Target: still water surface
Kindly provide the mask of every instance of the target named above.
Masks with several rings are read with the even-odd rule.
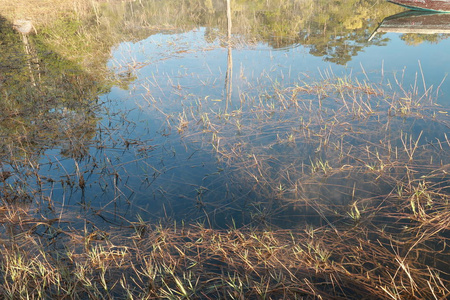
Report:
[[[367,174],[330,172],[356,163],[363,158],[337,158],[336,153],[326,150],[325,141],[344,146],[343,127],[352,125],[356,133],[344,143],[348,146],[366,148],[389,141],[373,130],[383,132],[386,121],[378,119],[376,125],[369,119],[347,116],[337,122],[341,108],[334,101],[320,102],[340,95],[331,85],[350,81],[358,94],[363,86],[374,84],[385,89],[385,93],[374,93],[372,102],[383,111],[383,100],[398,95],[405,98],[409,91],[418,99],[433,99],[444,115],[449,106],[450,85],[445,80],[450,64],[448,34],[378,33],[369,41],[370,37],[385,18],[403,10],[393,5],[377,1],[366,1],[358,6],[350,1],[331,5],[320,1],[311,7],[310,16],[302,12],[303,2],[290,2],[284,6],[237,4],[233,11],[232,38],[226,39],[226,17],[224,4],[216,0],[198,16],[185,7],[179,18],[165,20],[164,29],[159,31],[152,11],[159,1],[143,1],[142,6],[130,3],[103,8],[102,21],[117,18],[116,11],[122,14],[118,27],[133,28],[133,36],[102,50],[108,59],[105,65],[116,80],[107,88],[97,90],[98,96],[91,98],[83,85],[98,81],[95,76],[85,82],[75,82],[90,108],[73,108],[71,103],[51,108],[61,119],[44,130],[64,131],[47,139],[37,139],[38,157],[31,165],[24,157],[8,157],[1,167],[19,173],[7,180],[16,182],[39,200],[31,205],[37,213],[69,221],[72,227],[85,218],[97,224],[122,224],[140,218],[145,221],[202,222],[214,227],[272,224],[284,227],[298,226],[304,222],[339,221],[349,219],[346,210],[355,198],[375,198],[389,193],[395,185],[390,181],[375,182],[378,178]],[[425,145],[436,140],[444,141],[448,126],[431,124],[406,115],[392,128],[392,145],[403,143],[395,135],[419,140],[418,144]],[[295,200],[322,202],[330,209],[319,212]],[[433,163],[440,165],[448,163],[444,153],[439,153]],[[294,97],[298,86],[315,87]],[[80,122],[84,124],[78,133],[67,129]],[[38,55],[53,50],[38,44]],[[305,137],[306,121],[314,134]],[[7,84],[0,86],[5,93],[12,93]],[[66,67],[52,72],[71,73]],[[426,154],[421,153],[419,159],[429,161]],[[25,70],[22,80],[30,81]],[[307,102],[310,110],[299,108]],[[357,133],[365,132],[365,142]],[[366,98],[371,92],[356,97]],[[329,139],[314,138],[315,134]],[[320,118],[312,119],[316,111]],[[179,24],[188,19],[188,25]],[[336,130],[327,132],[334,125]]]

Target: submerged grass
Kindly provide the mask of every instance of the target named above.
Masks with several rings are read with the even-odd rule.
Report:
[[[286,88],[274,83],[273,89],[243,94],[237,109],[214,111],[203,102],[176,114],[162,113],[170,125],[186,140],[198,140],[227,167],[222,172],[236,197],[239,189],[249,191],[246,216],[238,225],[220,229],[215,226],[214,215],[229,214],[236,203],[215,203],[203,198],[209,188],[199,186],[195,200],[205,214],[204,223],[150,223],[139,219],[121,228],[104,231],[87,221],[84,230],[61,226],[60,219],[36,218],[28,208],[20,208],[18,198],[26,206],[31,195],[12,188],[2,179],[3,222],[5,230],[2,243],[0,288],[5,298],[140,299],[445,299],[450,296],[449,226],[450,150],[448,113],[434,103],[430,88],[422,95],[414,85],[410,92],[400,86],[397,92],[369,82],[327,74],[316,83],[300,83]],[[81,190],[82,169],[77,163],[75,178]],[[114,188],[121,177],[115,174]]]
[[[70,241],[66,243],[66,249],[49,251],[29,236],[27,242],[12,248],[4,247],[2,254],[2,291],[9,298],[90,298],[107,299],[126,296],[130,299],[243,299],[252,298],[285,299],[444,299],[449,296],[448,276],[442,268],[446,266],[445,245],[448,241],[439,234],[440,229],[424,228],[408,241],[397,241],[395,237],[360,226],[334,231],[326,226],[296,230],[258,230],[243,229],[213,230],[203,226],[167,227],[139,224],[147,233],[131,235],[126,239],[115,234],[102,241],[91,241],[83,250],[70,247]],[[440,245],[438,249],[429,248],[430,243]],[[435,265],[429,263],[434,260]]]

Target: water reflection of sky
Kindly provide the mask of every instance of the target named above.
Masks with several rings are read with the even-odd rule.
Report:
[[[403,77],[404,86],[408,86],[414,83],[417,73],[420,77],[421,86],[423,86],[420,74],[422,69],[427,87],[431,85],[437,87],[447,75],[450,58],[448,51],[450,40],[444,40],[438,43],[432,43],[424,42],[416,46],[407,45],[401,38],[401,34],[391,33],[386,33],[382,36],[389,41],[383,46],[370,45],[370,41],[345,67],[324,61],[321,57],[310,55],[308,48],[301,46],[275,50],[264,44],[251,45],[247,49],[242,43],[232,48],[234,82],[233,89],[242,91],[244,87],[244,81],[262,84],[264,77],[274,80],[281,80],[285,83],[293,82],[307,78],[320,79],[322,71],[329,69],[337,76],[353,73],[357,77],[362,76],[364,70],[374,82],[378,82],[383,70],[385,77],[394,74],[399,78]],[[208,43],[204,40],[205,28],[194,31],[173,35],[161,34],[153,35],[145,40],[133,43],[129,42],[120,44],[114,51],[111,67],[129,64],[136,67],[138,80],[134,83],[139,86],[144,81],[153,78],[157,79],[159,84],[166,82],[169,75],[172,79],[174,85],[180,84],[196,93],[205,94],[202,96],[219,97],[224,93],[220,88],[223,82],[227,68],[227,48],[216,40],[214,43]],[[449,90],[445,81],[441,88],[442,93],[447,94]],[[441,102],[446,103],[444,97]]]
[[[226,107],[226,79],[229,49],[218,41],[209,44],[204,40],[205,28],[198,30],[175,34],[157,34],[138,42],[125,42],[115,48],[109,66],[119,74],[132,73],[135,78],[126,89],[114,86],[109,93],[101,96],[104,112],[99,123],[96,140],[90,154],[95,160],[80,161],[78,167],[71,160],[59,158],[56,150],[48,150],[46,161],[58,161],[58,167],[77,181],[77,168],[86,171],[85,176],[88,183],[84,189],[76,188],[69,191],[69,187],[54,185],[52,195],[64,200],[63,205],[91,205],[104,216],[120,214],[123,218],[132,219],[137,215],[147,218],[158,218],[165,214],[191,219],[201,218],[204,212],[198,209],[199,192],[207,205],[206,209],[215,212],[214,220],[218,225],[229,221],[229,210],[240,211],[249,207],[241,207],[249,198],[256,197],[247,191],[241,191],[232,170],[218,164],[211,144],[198,132],[189,131],[185,134],[177,132],[180,116],[203,105],[202,109],[212,118],[228,109],[241,110],[241,96],[258,97],[265,93],[271,95],[275,86],[281,88],[297,84],[319,82],[325,77],[351,75],[364,81],[367,76],[374,83],[380,83],[383,68],[384,75],[383,83],[391,82],[394,89],[393,74],[408,88],[417,80],[418,89],[423,89],[420,66],[424,73],[426,85],[438,86],[446,75],[449,56],[446,51],[449,41],[444,40],[437,44],[423,43],[417,46],[407,46],[398,34],[384,34],[385,38],[389,39],[385,46],[368,46],[360,52],[345,66],[333,64],[310,54],[307,47],[300,46],[275,50],[263,43],[253,44],[247,47],[241,43],[231,49],[232,61],[232,104]],[[281,130],[266,127],[264,134],[254,136],[255,148],[287,134]],[[449,85],[444,82],[441,88],[442,102],[446,101]],[[49,177],[58,170],[50,169],[48,173]],[[246,222],[244,215],[239,222]],[[246,118],[238,119],[246,123]]]
[[[413,46],[407,45],[401,38],[401,34],[391,33],[387,33],[383,35],[390,40],[386,46],[371,46],[366,48],[360,53],[349,63],[349,67],[358,68],[360,63],[369,71],[380,71],[383,65],[385,72],[401,72],[405,69],[406,86],[413,82],[416,72],[420,73],[419,61],[422,68],[427,85],[432,85],[436,87],[441,83],[448,73],[450,65],[450,52],[448,52],[450,45],[450,39],[445,39],[437,44],[425,43]],[[447,95],[450,91],[450,85],[445,83],[442,86],[442,91]],[[442,99],[442,104],[450,104],[449,102]]]
[[[204,40],[205,28],[178,34],[157,34],[138,42],[125,42],[114,49],[110,67],[118,72],[132,72],[136,78],[126,90],[115,88],[101,98],[108,104],[108,111],[102,122],[103,128],[116,127],[121,139],[140,142],[139,146],[110,151],[106,156],[116,157],[120,165],[119,171],[123,179],[127,178],[126,189],[133,192],[129,200],[132,204],[129,217],[136,213],[158,216],[162,202],[165,210],[192,217],[199,216],[194,212],[199,187],[205,187],[208,201],[215,206],[215,199],[221,199],[230,191],[223,188],[230,183],[218,174],[214,156],[207,150],[212,145],[204,145],[200,137],[183,139],[176,135],[177,117],[203,101],[213,115],[225,109],[227,61],[229,51],[225,45],[218,42],[208,43]],[[233,71],[232,94],[233,109],[239,109],[241,93],[255,96],[265,91],[270,94],[274,86],[286,86],[303,82],[318,82],[324,77],[350,75],[363,79],[367,76],[378,84],[384,71],[384,83],[393,82],[393,73],[408,87],[417,79],[419,90],[423,87],[420,71],[421,65],[427,85],[438,86],[447,73],[446,64],[449,58],[446,51],[449,41],[445,40],[438,44],[421,44],[417,46],[409,46],[396,34],[384,34],[385,38],[389,39],[385,46],[368,46],[356,55],[346,66],[336,65],[325,61],[320,57],[310,55],[306,47],[300,46],[276,50],[262,43],[246,47],[242,43],[232,48],[232,67]],[[155,147],[150,151],[138,152],[146,146]],[[445,83],[441,90],[448,91]],[[182,210],[190,206],[188,212]],[[147,176],[151,179],[143,180]]]

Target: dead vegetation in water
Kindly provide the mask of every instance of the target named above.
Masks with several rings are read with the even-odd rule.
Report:
[[[316,84],[300,84],[289,87],[273,86],[273,92],[241,95],[242,109],[226,112],[222,110],[207,114],[200,109],[195,114],[187,109],[175,117],[169,114],[163,114],[184,139],[200,139],[226,166],[228,184],[254,193],[249,205],[250,223],[238,228],[215,229],[207,225],[180,224],[156,225],[142,221],[132,222],[120,231],[105,231],[88,222],[84,231],[62,226],[59,219],[39,220],[32,216],[28,193],[14,194],[7,184],[15,174],[6,173],[1,184],[4,209],[1,220],[7,230],[3,231],[0,287],[7,298],[56,298],[203,299],[445,299],[450,295],[449,252],[450,142],[446,133],[448,114],[434,103],[431,89],[425,95],[399,88],[399,94],[376,85],[354,79],[326,75]],[[210,216],[208,209],[215,206],[205,200],[205,214]],[[74,180],[84,174],[77,169]],[[17,206],[21,195],[24,208]]]
[[[442,299],[448,297],[448,270],[449,190],[450,142],[447,134],[449,127],[448,111],[433,102],[438,89],[426,86],[424,78],[408,88],[403,87],[399,78],[379,85],[349,77],[337,77],[328,72],[317,84],[303,83],[290,87],[272,86],[273,91],[241,94],[235,110],[212,110],[206,100],[199,100],[193,110],[186,108],[177,120],[168,116],[179,129],[184,138],[199,141],[216,153],[218,159],[229,167],[226,171],[231,184],[253,193],[252,204],[248,206],[252,226],[273,228],[273,223],[287,228],[309,226],[317,229],[319,242],[325,234],[329,239],[326,244],[343,250],[340,254],[331,250],[317,251],[323,259],[342,257],[332,261],[332,266],[350,273],[329,275],[333,277],[308,278],[307,282],[320,282],[323,289],[321,294],[305,284],[306,295],[313,297],[350,298],[367,294],[367,299],[421,299],[425,298]],[[361,278],[357,283],[342,282],[331,278],[348,278]],[[361,257],[349,253],[350,249],[359,249]],[[363,277],[370,281],[374,276],[378,279],[365,285]],[[297,274],[283,264],[278,268],[289,269],[288,273]],[[351,239],[352,232],[365,235]],[[350,271],[344,261],[355,268]],[[266,291],[273,291],[268,283]],[[335,288],[327,291],[327,284]],[[321,265],[315,260],[316,270]],[[269,231],[278,237],[278,231]],[[283,294],[287,299],[294,296]],[[298,263],[305,263],[303,257]],[[295,277],[297,284],[302,281]],[[256,265],[264,264],[259,260]],[[215,215],[219,209],[213,209]],[[265,282],[274,282],[266,278]]]
[[[231,111],[211,110],[207,103],[203,103],[183,112],[183,136],[199,141],[217,153],[217,158],[231,168],[230,178],[236,178],[236,184],[243,185],[265,199],[270,198],[277,202],[276,206],[290,202],[292,208],[308,207],[311,200],[328,203],[328,213],[333,216],[348,216],[348,209],[355,209],[355,202],[380,201],[386,195],[392,192],[423,180],[432,185],[447,181],[450,143],[447,133],[449,126],[448,113],[433,101],[435,94],[425,86],[423,95],[418,92],[417,84],[406,91],[398,81],[386,84],[391,90],[369,82],[347,77],[337,77],[332,74],[325,74],[317,84],[303,83],[289,87],[273,86],[273,92],[256,92],[257,96],[242,94],[239,103],[233,103],[240,108]],[[391,88],[398,83],[398,89]],[[363,205],[370,207],[370,202]]]
[[[125,239],[122,234],[106,236],[73,232],[60,250],[31,236],[23,237],[12,245],[4,244],[2,252],[2,293],[8,298],[65,298],[76,299],[85,298],[108,299],[116,297],[134,299],[247,299],[259,298],[277,299],[445,299],[450,293],[448,289],[449,275],[442,270],[448,263],[445,256],[447,239],[430,227],[419,229],[414,237],[403,241],[368,226],[333,230],[327,226],[292,230],[260,230],[244,229],[214,230],[199,226],[178,227],[174,226],[155,226],[142,223],[134,223],[135,232]]]

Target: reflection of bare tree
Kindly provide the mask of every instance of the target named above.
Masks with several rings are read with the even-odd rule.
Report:
[[[231,0],[227,0],[227,33],[228,41],[230,41],[231,37],[232,22],[231,17]]]
[[[32,63],[37,66],[39,66],[39,60],[37,57],[36,52],[33,47],[28,40],[28,36],[33,30],[36,34],[36,30],[33,25],[31,21],[27,20],[16,20],[13,24],[14,29],[16,29],[22,36],[22,41],[24,45],[24,50],[28,57],[27,61],[27,65],[29,70],[30,75],[30,79],[33,86],[36,86],[36,81],[34,76],[32,67]]]
[[[232,71],[233,67],[232,60],[232,53],[231,32],[232,28],[231,9],[231,0],[227,0],[227,39],[228,46],[227,65],[227,69],[225,81],[226,97],[226,111],[227,113],[229,103],[231,103],[232,83]]]
[[[0,137],[0,159],[3,163],[10,162],[20,162],[26,165],[35,164],[46,149],[55,148],[61,149],[62,156],[80,158],[84,156],[95,133],[97,121],[93,108],[97,95],[105,90],[102,85],[91,76],[78,67],[76,63],[65,59],[49,48],[43,40],[45,35],[37,35],[32,23],[27,20],[19,20],[12,23],[0,17]]]

